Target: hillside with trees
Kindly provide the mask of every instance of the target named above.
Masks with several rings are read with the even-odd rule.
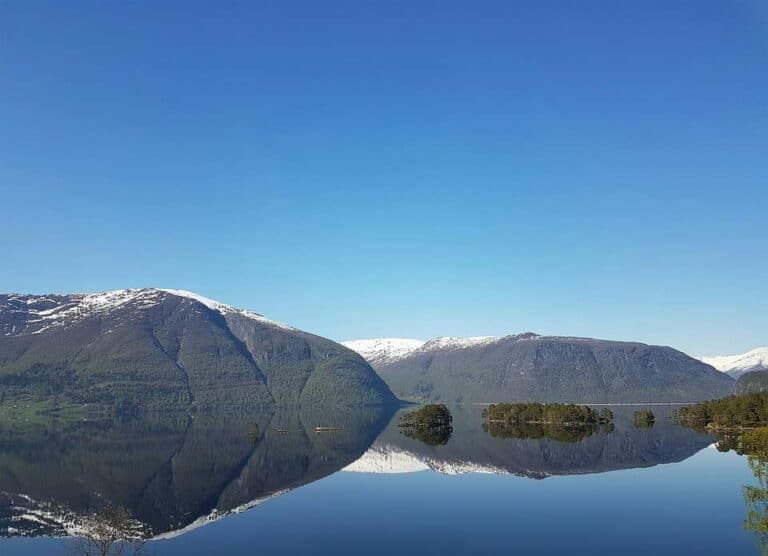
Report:
[[[735,429],[752,428],[768,424],[768,392],[740,395],[734,395],[681,407],[675,412],[674,417],[677,422],[691,427],[705,429]]]
[[[89,295],[42,296],[0,295],[0,390],[6,403],[33,405],[54,401],[61,405],[106,405],[124,412],[168,410],[222,410],[251,409],[266,406],[318,405],[377,405],[398,403],[389,388],[361,356],[337,343],[270,320],[250,311],[235,308],[193,294],[174,290],[142,289],[113,291]]]

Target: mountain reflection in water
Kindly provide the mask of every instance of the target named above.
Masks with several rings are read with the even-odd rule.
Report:
[[[273,496],[330,475],[361,456],[390,420],[393,410],[384,408],[358,408],[335,411],[302,410],[255,414],[243,417],[164,415],[133,421],[57,423],[41,426],[0,425],[0,535],[64,535],[78,532],[83,517],[106,504],[126,509],[144,526],[146,535],[157,536],[204,523],[228,513],[241,511]],[[319,434],[314,429],[319,425],[332,425],[341,429]]]
[[[185,416],[160,416],[130,421],[0,425],[0,536],[70,535],[83,533],[84,518],[106,504],[125,509],[142,525],[145,537],[171,536],[256,505],[273,496],[320,479],[337,471],[399,473],[431,469],[443,473],[489,472],[539,478],[555,475],[594,473],[682,461],[711,443],[711,436],[670,423],[670,408],[656,409],[657,425],[651,429],[639,429],[632,424],[632,409],[615,409],[615,429],[605,428],[573,438],[530,438],[530,433],[495,436],[483,430],[479,407],[453,408],[453,433],[436,442],[400,434],[393,409],[362,408],[333,411],[281,411],[237,417]],[[331,426],[341,429],[317,434],[315,426]]]
[[[502,431],[491,430],[480,420],[480,406],[453,407],[453,433],[445,445],[435,446],[399,434],[395,427],[388,427],[360,460],[347,467],[347,471],[393,473],[430,469],[445,473],[481,472],[504,473],[535,478],[544,478],[551,475],[567,475],[602,472],[623,469],[637,468],[682,461],[712,443],[712,436],[679,426],[671,421],[672,408],[666,405],[654,409],[658,424],[651,429],[635,427],[632,417],[633,407],[615,407],[613,427],[597,427],[593,430],[566,430],[555,427],[528,427],[506,428]]]

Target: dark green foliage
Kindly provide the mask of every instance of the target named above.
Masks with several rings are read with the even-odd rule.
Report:
[[[754,533],[762,551],[768,548],[768,425],[768,391],[741,395],[736,395],[692,405],[681,408],[675,412],[675,419],[681,424],[698,429],[714,429],[718,435],[717,450],[725,452],[733,449],[738,453],[748,455],[748,463],[759,485],[744,485],[743,493],[747,511],[744,527]]]
[[[743,495],[747,511],[744,528],[754,534],[761,553],[768,554],[768,461],[762,457],[748,456],[748,464],[756,481],[757,485],[747,485],[743,487]]]
[[[493,437],[511,439],[548,439],[563,442],[578,442],[594,434],[599,428],[597,423],[575,426],[567,426],[537,423],[503,422],[483,422],[483,429]]]
[[[768,555],[768,426],[761,426],[747,430],[733,430],[748,426],[763,415],[762,404],[768,396],[767,393],[742,396],[733,396],[687,407],[682,417],[688,419],[682,423],[698,428],[706,426],[712,427],[716,421],[720,428],[717,432],[718,437],[717,450],[724,452],[733,450],[742,455],[747,455],[748,464],[757,484],[745,485],[742,490],[747,513],[743,528],[753,533],[762,553]],[[681,411],[676,418],[681,420]],[[738,422],[738,425],[724,425]]]
[[[745,432],[741,435],[739,443],[739,448],[741,452],[768,462],[768,427],[759,427]]]
[[[756,393],[722,398],[682,407],[675,412],[675,419],[681,424],[697,428],[749,428],[768,424],[768,392],[763,393]]]
[[[401,433],[405,436],[422,442],[428,445],[433,446],[443,445],[447,444],[452,434],[453,430],[452,426],[433,426],[431,427],[405,427],[401,429]]]
[[[653,413],[649,410],[640,410],[634,412],[633,417],[634,423],[636,427],[643,428],[653,428],[655,421],[655,417]]]
[[[298,402],[303,405],[339,406],[350,405],[378,405],[396,403],[396,399],[387,386],[359,355],[343,347],[334,345],[334,349],[327,349],[323,357],[315,362],[313,371],[305,383]]]
[[[743,493],[747,514],[744,524],[744,528],[753,532],[763,554],[768,553],[768,427],[759,427],[742,433],[739,439],[737,451],[742,454],[748,454],[748,463],[756,481],[757,485],[747,485],[743,487]]]
[[[445,404],[431,404],[423,407],[418,410],[408,412],[400,417],[398,427],[435,427],[450,426],[453,417]]]
[[[429,404],[417,410],[408,412],[401,416],[398,423],[402,434],[430,445],[443,445],[447,443],[453,431],[451,424],[453,418],[447,407],[443,404]]]
[[[502,403],[489,405],[482,413],[483,421],[512,424],[550,424],[564,426],[576,426],[595,425],[609,423],[613,417],[611,410],[598,412],[588,406],[583,405],[550,403]]]

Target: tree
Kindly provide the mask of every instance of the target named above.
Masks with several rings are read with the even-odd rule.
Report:
[[[406,436],[423,442],[429,445],[443,445],[447,443],[452,433],[452,416],[445,404],[429,404],[420,409],[406,413],[400,417],[398,425],[402,434]]]
[[[83,520],[82,525],[83,534],[72,541],[72,553],[77,556],[137,556],[142,553],[146,541],[143,535],[141,525],[136,522],[125,508],[108,505],[98,512],[92,514]]]
[[[768,427],[760,427],[743,433],[739,439],[737,452],[748,454],[748,463],[756,481],[757,485],[747,485],[743,487],[743,494],[747,512],[744,527],[754,533],[757,541],[763,553],[768,553]]]
[[[418,410],[408,412],[401,416],[399,421],[398,426],[402,428],[415,427],[439,427],[450,426],[453,417],[445,404],[431,404],[425,406]]]
[[[487,422],[551,424],[565,426],[582,426],[611,423],[614,414],[606,408],[598,412],[588,406],[584,405],[553,403],[531,403],[508,403],[492,404],[482,411],[482,419]]]
[[[762,392],[737,396],[729,396],[683,407],[675,411],[675,419],[681,424],[699,429],[738,429],[754,427],[768,424],[768,392]]]
[[[489,433],[492,437],[508,439],[547,439],[562,442],[578,442],[594,434],[600,427],[596,424],[579,425],[566,427],[561,425],[532,423],[508,423],[491,421],[482,423],[483,430]]]

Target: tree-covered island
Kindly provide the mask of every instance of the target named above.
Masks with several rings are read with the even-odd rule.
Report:
[[[398,426],[402,428],[419,427],[437,427],[450,426],[452,422],[452,416],[446,405],[442,404],[430,404],[424,406],[420,409],[408,412],[402,415],[399,420]]]
[[[597,411],[588,406],[584,405],[553,403],[531,403],[502,403],[489,405],[482,413],[482,419],[489,423],[524,424],[537,424],[556,425],[566,427],[578,427],[607,424],[611,423],[613,419],[613,413],[607,407]]]
[[[423,442],[429,445],[443,445],[447,443],[452,433],[452,416],[445,404],[430,404],[419,409],[405,413],[400,418],[398,424],[403,435]]]
[[[588,406],[556,403],[501,403],[491,405],[482,411],[483,429],[495,438],[538,439],[543,438],[564,442],[578,442],[590,436],[599,430],[609,432],[613,430],[613,413],[608,407],[597,411]]]

